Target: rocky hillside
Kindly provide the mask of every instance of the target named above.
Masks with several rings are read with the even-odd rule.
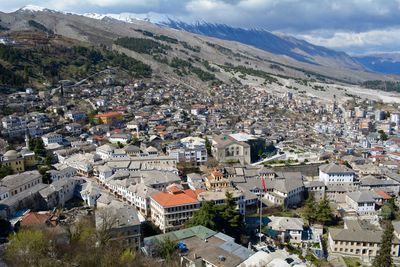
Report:
[[[357,70],[366,70],[364,66],[345,53],[326,48],[321,46],[317,46],[307,42],[290,36],[274,34],[266,30],[237,28],[222,24],[214,24],[205,22],[190,24],[169,19],[167,22],[162,23],[169,27],[194,33],[247,44],[278,55],[285,55],[296,60],[307,63],[339,68],[345,68]]]
[[[346,68],[334,64],[325,66],[299,59],[297,60],[286,55],[272,53],[247,45],[236,42],[218,39],[165,27],[138,20],[132,20],[128,23],[104,16],[101,20],[80,15],[66,13],[43,9],[22,9],[13,13],[0,13],[0,42],[17,49],[24,45],[24,39],[14,39],[19,33],[30,33],[41,34],[46,39],[69,40],[63,45],[68,48],[84,45],[88,46],[93,45],[93,49],[103,55],[101,60],[88,68],[98,69],[109,63],[108,53],[114,52],[122,53],[136,60],[140,66],[147,66],[151,69],[152,77],[162,76],[167,79],[183,82],[191,86],[203,87],[224,82],[239,82],[244,84],[251,83],[256,80],[260,84],[281,84],[280,79],[313,80],[327,82],[359,83],[369,80],[395,79],[374,73],[365,71],[358,67]],[[82,69],[81,62],[77,62],[66,59],[60,71],[60,78],[67,78],[65,74],[77,66]],[[0,64],[4,69],[12,72],[16,66],[3,59]],[[35,50],[35,45],[40,43],[33,41],[31,49]],[[24,70],[16,70],[22,75]],[[74,63],[72,67],[67,64]]]

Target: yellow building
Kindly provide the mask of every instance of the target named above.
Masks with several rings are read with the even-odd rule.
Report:
[[[205,182],[207,189],[212,190],[212,189],[223,188],[227,188],[229,185],[229,180],[226,178],[224,178],[221,172],[217,170],[215,170],[211,172],[211,175],[205,178]]]
[[[97,123],[106,124],[114,124],[121,121],[123,118],[123,117],[122,113],[118,112],[109,112],[107,113],[97,114],[95,117],[95,119],[99,122]]]
[[[11,167],[13,169],[14,173],[19,173],[24,172],[26,167],[31,167],[36,165],[37,163],[36,161],[34,152],[27,150],[22,150],[20,153],[14,150],[10,150],[5,153],[1,159],[1,164],[7,166]]]

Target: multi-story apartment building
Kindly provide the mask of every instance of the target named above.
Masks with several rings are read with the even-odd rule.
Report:
[[[374,192],[375,191],[356,191],[354,192],[350,192],[346,193],[346,195],[345,200],[350,209],[354,210],[358,215],[372,215],[376,213],[376,204],[382,202],[382,197]]]
[[[24,172],[19,174],[11,175],[5,177],[1,180],[0,185],[0,186],[4,186],[7,188],[8,194],[10,197],[18,194],[36,185],[41,183],[42,177],[38,171],[27,171],[29,172]]]
[[[243,164],[247,164],[251,163],[251,154],[250,145],[242,141],[238,141],[234,138],[228,135],[224,135],[220,136],[214,136],[212,139],[212,154],[214,158],[220,162],[239,162]]]
[[[339,186],[349,185],[353,183],[354,181],[355,175],[354,171],[347,167],[343,165],[339,165],[334,163],[330,163],[330,164],[321,165],[319,168],[319,180],[323,182],[324,182],[325,185],[341,185]]]
[[[151,219],[155,225],[159,227],[162,232],[166,232],[178,229],[187,221],[192,217],[194,212],[200,208],[200,202],[197,198],[197,194],[202,190],[197,190],[195,191],[190,189],[184,190],[181,189],[176,186],[171,186],[167,188],[167,192],[157,192],[151,195],[150,201],[151,215]]]
[[[51,144],[61,144],[63,140],[62,135],[55,133],[49,133],[43,136],[42,137],[43,142],[45,146],[47,146]]]
[[[140,249],[142,240],[141,231],[141,223],[138,217],[136,210],[132,207],[123,203],[118,201],[112,200],[107,206],[97,209],[95,213],[96,229],[101,232],[106,231],[111,237],[110,241],[122,241],[127,246],[133,249],[138,251]]]
[[[167,153],[171,156],[177,157],[178,162],[184,162],[199,165],[206,162],[208,158],[204,139],[197,137],[188,137],[181,139],[178,143],[170,144],[167,148]]]
[[[352,220],[345,220],[345,224],[344,229],[333,228],[329,229],[328,242],[328,247],[331,253],[336,254],[340,254],[344,256],[350,256],[362,258],[370,261],[377,255],[381,245],[381,241],[383,233],[383,230],[376,230],[364,228],[362,226],[358,221]],[[398,242],[400,235],[400,226],[398,222],[394,222],[394,233],[395,237],[392,242],[391,253],[392,257],[400,257],[400,243]]]

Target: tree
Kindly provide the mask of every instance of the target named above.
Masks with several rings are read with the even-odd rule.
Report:
[[[394,218],[394,214],[392,210],[389,206],[385,204],[380,210],[380,214],[384,220],[392,220]]]
[[[211,142],[209,140],[207,136],[205,138],[205,145],[207,152],[208,156],[212,156]]]
[[[394,198],[392,198],[388,200],[380,210],[380,213],[384,220],[391,220],[395,219],[396,215],[396,213],[398,210],[399,209],[396,204]]]
[[[214,202],[210,201],[208,201],[203,203],[200,209],[194,213],[193,217],[188,221],[187,226],[192,227],[190,226],[194,226],[201,225],[211,229],[216,229],[216,225],[215,221],[217,214],[216,215],[216,210]]]
[[[382,141],[384,141],[388,140],[388,136],[383,130],[379,130],[378,132],[380,135],[379,139]]]
[[[41,231],[35,230],[23,230],[25,229],[19,231],[16,235],[12,237],[10,242],[6,249],[6,257],[8,261],[12,261],[14,264],[14,266],[41,266],[40,262],[42,258],[46,257],[46,253],[49,248],[49,243],[45,240],[45,236]]]
[[[243,229],[243,222],[241,214],[236,210],[236,204],[231,193],[227,191],[225,195],[225,204],[220,206],[221,207],[219,211],[220,224],[217,224],[221,227],[221,231],[233,237],[238,240]]]
[[[319,204],[317,208],[316,215],[316,220],[320,223],[324,225],[326,225],[332,222],[333,219],[332,210],[330,206],[329,200],[325,197],[324,198]]]
[[[380,249],[379,250],[373,262],[373,267],[389,267],[393,266],[393,262],[392,260],[391,253],[392,241],[394,236],[393,233],[394,229],[392,224],[390,221],[386,221],[385,229],[382,236]]]
[[[45,158],[44,163],[46,166],[51,166],[51,165],[53,158],[49,155],[48,154]]]
[[[9,166],[4,165],[0,165],[0,179],[4,178],[5,176],[10,175],[14,173],[13,169]]]
[[[310,192],[311,193],[309,193],[304,206],[304,216],[309,222],[311,224],[316,220],[317,204],[315,201],[314,194]]]
[[[177,243],[173,241],[168,237],[167,237],[160,241],[158,245],[159,249],[160,256],[168,261],[168,260],[172,260],[173,257],[177,250]]]
[[[51,176],[46,170],[46,172],[42,174],[42,183],[47,184],[53,183],[52,182]]]
[[[199,225],[205,226],[215,231],[219,231],[224,233],[235,238],[236,240],[240,240],[242,234],[244,230],[243,218],[239,212],[236,208],[237,206],[235,201],[233,198],[232,193],[226,191],[225,199],[225,203],[221,205],[215,205],[213,201],[203,203],[202,206],[187,223],[188,227]]]
[[[8,143],[6,147],[7,152],[9,150],[15,150],[15,146],[11,143]]]

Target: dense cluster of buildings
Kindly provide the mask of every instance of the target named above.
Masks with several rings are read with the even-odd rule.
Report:
[[[226,192],[230,193],[245,223],[261,206],[288,209],[300,208],[308,195],[313,194],[317,202],[325,198],[329,200],[335,215],[345,221],[344,228],[328,229],[327,252],[334,256],[355,256],[369,263],[377,254],[383,229],[379,226],[380,210],[391,198],[397,200],[400,189],[400,176],[398,172],[400,157],[400,114],[397,107],[360,99],[356,99],[340,104],[335,101],[322,100],[303,94],[273,94],[245,86],[216,86],[207,91],[189,89],[183,85],[160,82],[147,83],[139,82],[125,86],[85,85],[67,90],[63,95],[28,92],[9,95],[6,104],[16,112],[2,116],[2,143],[15,145],[13,149],[1,147],[1,166],[11,169],[13,173],[0,179],[0,216],[11,219],[21,210],[41,211],[64,207],[76,198],[95,210],[96,228],[101,229],[107,213],[119,219],[113,225],[114,239],[124,239],[127,244],[152,256],[152,243],[168,235],[182,244],[181,258],[186,266],[247,266],[262,261],[268,266],[304,266],[300,259],[280,249],[274,252],[268,249],[255,252],[238,244],[230,237],[203,227],[182,229],[207,200],[219,205],[224,203]],[[266,238],[283,243],[287,242],[303,248],[306,243],[317,257],[324,257],[321,240],[323,233],[321,225],[308,225],[302,218],[266,215],[269,219],[263,222]],[[45,174],[38,172],[38,164],[44,165],[45,158],[28,149],[31,139],[41,140],[48,156],[47,163],[50,167]],[[149,221],[160,229],[163,235],[144,238],[141,225]],[[400,257],[398,224],[394,222],[396,238],[393,242],[392,253],[393,258]],[[34,103],[41,112],[32,112]]]

